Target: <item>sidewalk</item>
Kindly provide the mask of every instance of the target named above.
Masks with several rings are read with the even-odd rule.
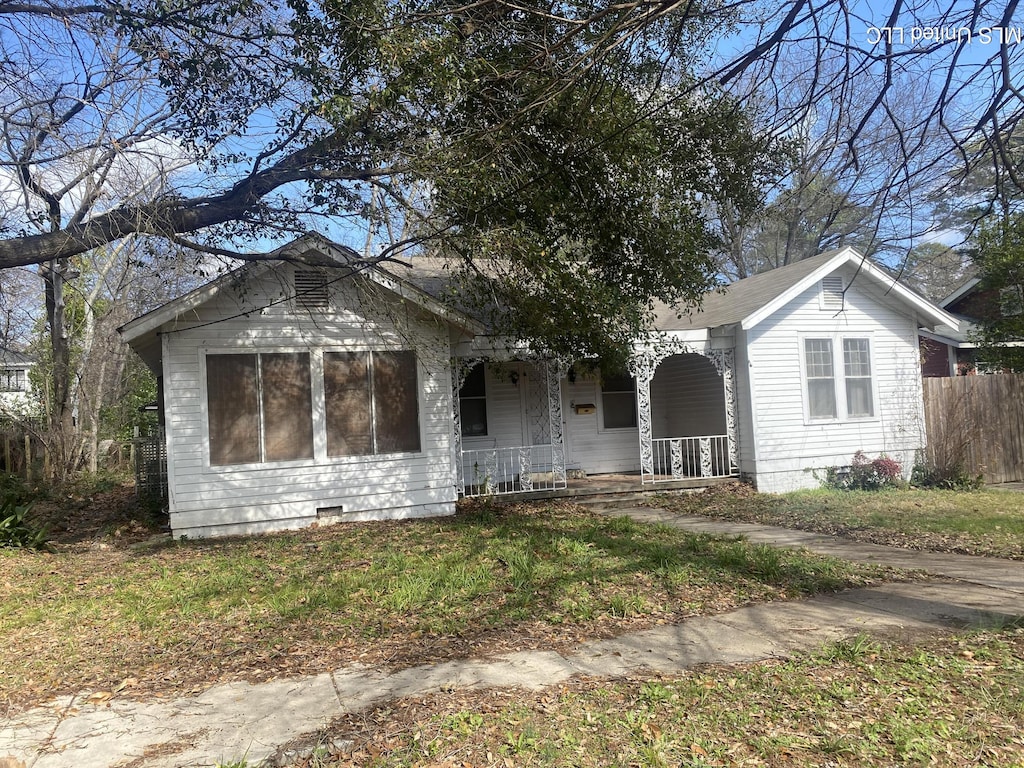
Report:
[[[699,664],[745,662],[790,655],[856,633],[907,637],[951,627],[998,623],[1024,614],[1024,562],[927,553],[857,543],[798,531],[677,516],[658,509],[618,506],[603,511],[714,533],[743,534],[747,539],[779,546],[798,546],[846,559],[920,569],[957,580],[891,584],[793,602],[763,604],[607,640],[582,643],[565,655],[543,651],[518,653],[486,661],[466,660],[412,668],[391,674],[379,669],[354,666],[311,677],[255,685],[237,683],[214,687],[197,696],[148,702],[113,700],[99,707],[71,696],[30,711],[0,726],[0,768],[173,768],[212,765],[244,758],[250,766],[273,764],[282,747],[326,726],[333,718],[399,697],[464,688],[519,686],[538,690],[577,675],[613,677],[645,671],[671,674]]]

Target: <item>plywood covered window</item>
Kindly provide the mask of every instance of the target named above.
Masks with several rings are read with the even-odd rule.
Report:
[[[327,452],[331,457],[420,451],[420,439],[418,405],[418,383],[416,357],[413,351],[365,351],[361,352],[329,352],[324,354],[324,383],[327,441]]]
[[[309,353],[264,353],[260,354],[213,354],[206,357],[210,465],[225,465],[313,458],[312,399]]]

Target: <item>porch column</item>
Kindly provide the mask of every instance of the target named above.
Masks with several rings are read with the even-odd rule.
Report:
[[[564,372],[565,367],[553,361],[544,361],[548,407],[549,431],[551,449],[553,482],[558,486],[564,487],[567,481],[565,454],[563,435],[560,382]]]
[[[629,371],[636,381],[638,412],[638,426],[642,483],[654,478],[653,434],[650,386],[655,371],[660,360],[649,353],[641,353],[631,358],[628,363]]]
[[[453,480],[457,492],[460,496],[464,494],[465,488],[462,447],[460,392],[466,378],[475,365],[479,363],[480,359],[453,358],[451,369],[452,397],[453,426],[452,445]]]
[[[723,381],[723,386],[730,467],[731,474],[738,470],[737,445],[737,421],[736,417],[737,403],[734,383],[735,351],[730,349],[712,350],[705,353],[715,367]]]

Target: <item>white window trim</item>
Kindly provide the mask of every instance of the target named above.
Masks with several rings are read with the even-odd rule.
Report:
[[[327,455],[326,410],[323,376],[323,356],[325,352],[374,352],[399,351],[388,347],[357,345],[321,347],[295,346],[252,347],[240,345],[231,347],[199,347],[199,380],[202,428],[203,472],[215,474],[253,470],[273,470],[283,468],[324,465],[330,466],[363,463],[367,460],[422,457],[427,453],[424,425],[426,371],[420,350],[414,348],[407,349],[416,353],[417,371],[417,410],[420,447],[419,452],[399,452],[333,457]],[[309,353],[310,361],[314,458],[276,461],[265,461],[220,465],[212,465],[210,456],[209,401],[207,390],[207,355],[296,353]]]
[[[879,422],[881,420],[878,390],[878,369],[876,363],[875,339],[871,331],[862,332],[830,333],[815,333],[811,332],[800,334],[798,339],[801,397],[804,425],[812,425]],[[811,418],[806,363],[806,340],[829,339],[832,343],[833,369],[834,376],[837,416],[833,418]],[[844,339],[854,339],[867,340],[869,349],[869,361],[871,368],[871,387],[873,412],[872,416],[848,416],[847,411],[846,382],[843,348]]]
[[[235,355],[250,354],[255,355],[270,354],[309,353],[312,377],[315,371],[314,357],[317,350],[306,347],[289,346],[261,348],[240,345],[232,347],[199,348],[199,379],[198,384],[200,389],[202,429],[203,471],[207,473],[218,474],[257,469],[271,470],[281,468],[308,466],[319,461],[317,437],[318,427],[315,401],[317,393],[315,381],[311,381],[311,397],[314,401],[313,406],[313,441],[314,455],[312,459],[296,459],[273,461],[261,461],[233,464],[213,465],[211,459],[211,438],[209,428],[209,397],[207,387],[207,357],[213,355]],[[262,442],[263,420],[262,411],[259,420]],[[321,399],[323,394],[321,385],[320,390]]]
[[[639,428],[639,409],[637,392],[635,388],[633,392],[634,397],[633,400],[637,425],[629,427],[618,427],[606,428],[604,425],[604,391],[600,381],[595,379],[594,383],[596,412],[597,420],[597,430],[599,434],[609,433],[614,434],[637,432]],[[624,390],[609,390],[613,393],[624,393]],[[636,382],[634,386],[638,387],[640,383]]]

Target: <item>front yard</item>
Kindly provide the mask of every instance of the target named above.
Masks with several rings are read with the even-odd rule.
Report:
[[[811,490],[779,495],[757,494],[744,485],[717,486],[701,494],[660,496],[651,503],[679,513],[807,530],[842,536],[862,541],[908,548],[979,555],[1024,560],[1024,493],[992,488],[966,492],[912,489],[906,490],[854,491]]]
[[[180,693],[230,679],[259,679],[318,672],[358,662],[392,667],[533,648],[563,649],[583,639],[610,636],[692,616],[726,611],[753,602],[794,598],[897,578],[900,574],[820,557],[595,515],[573,505],[506,506],[468,503],[454,518],[383,523],[347,524],[325,529],[241,539],[168,543],[150,548],[101,548],[83,543],[63,547],[53,554],[0,549],[0,700],[15,709],[64,693],[87,691],[99,697]]]

